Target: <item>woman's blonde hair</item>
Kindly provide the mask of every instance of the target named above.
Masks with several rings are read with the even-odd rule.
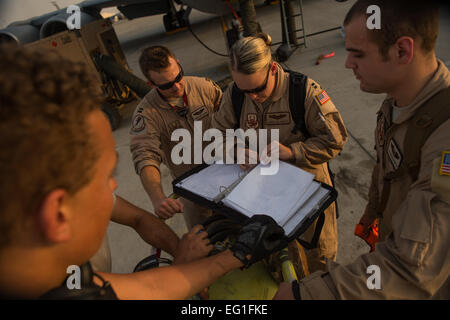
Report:
[[[232,46],[230,54],[230,64],[232,70],[245,74],[252,74],[267,67],[272,61],[272,57],[270,48],[271,38],[268,34],[260,33],[256,36],[246,37],[239,40]]]

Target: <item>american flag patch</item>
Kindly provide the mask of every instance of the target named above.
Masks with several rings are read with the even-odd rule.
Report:
[[[443,175],[450,175],[450,151],[444,151],[442,155],[442,158],[440,166],[440,174]]]
[[[321,105],[325,104],[326,102],[330,100],[330,99],[326,92],[325,91],[324,89],[321,93],[316,96],[317,99]]]

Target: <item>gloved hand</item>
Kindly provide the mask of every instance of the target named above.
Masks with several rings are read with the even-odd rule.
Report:
[[[214,247],[209,256],[213,255],[223,251],[230,247],[235,238],[239,233],[241,226],[232,220],[221,214],[215,213],[210,217],[205,220],[202,224],[207,232],[209,240]]]
[[[247,268],[254,263],[276,251],[281,249],[287,246],[288,242],[283,229],[270,217],[266,215],[255,215],[247,221],[242,228],[236,240],[231,249],[235,257],[239,259],[244,265]],[[250,259],[246,258],[250,254]]]

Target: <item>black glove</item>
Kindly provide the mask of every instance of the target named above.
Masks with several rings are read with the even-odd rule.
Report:
[[[204,221],[202,223],[206,232],[211,243],[214,247],[209,256],[216,254],[225,250],[231,246],[231,244],[239,233],[241,226],[232,220],[223,215],[215,213]]]
[[[286,247],[288,242],[283,229],[270,217],[266,215],[253,215],[242,228],[236,240],[231,249],[235,257],[239,259],[247,269],[253,263],[258,261],[274,252]],[[247,255],[251,256],[250,260],[247,259]]]

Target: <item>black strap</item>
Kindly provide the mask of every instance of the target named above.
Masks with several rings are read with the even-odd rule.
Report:
[[[89,262],[80,266],[81,276],[81,289],[67,289],[66,279],[61,286],[51,290],[39,298],[42,300],[116,300],[118,299],[114,291],[109,282],[105,281],[101,276],[93,272],[91,264]],[[95,284],[93,280],[94,276],[100,279],[103,284],[101,287]]]
[[[325,214],[323,210],[320,215],[317,221],[315,231],[311,242],[314,248],[316,248],[318,243],[321,232],[325,221]]]
[[[300,288],[299,284],[297,280],[294,280],[292,283],[292,289],[293,295],[295,300],[302,300],[301,297],[300,292]]]
[[[311,242],[308,242],[299,238],[297,238],[298,242],[305,248],[309,250],[316,248],[322,231],[325,220],[325,214],[323,210],[318,217],[313,236]]]
[[[327,162],[328,174],[329,172],[330,179],[333,187],[335,187],[335,174],[331,169],[329,162]],[[335,204],[336,219],[340,218],[339,217],[339,208],[337,200],[334,202]]]
[[[295,127],[292,131],[293,134],[296,134],[300,129],[306,140],[311,136],[307,129],[305,119],[305,102],[306,92],[307,76],[303,74],[294,71],[288,70],[284,70],[290,74],[290,80],[289,101],[290,111],[293,119],[295,123]],[[330,177],[333,188],[336,185],[334,180],[335,176],[330,167],[329,163],[327,163],[328,172]],[[339,218],[339,213],[337,201],[335,201],[336,213],[336,218]]]
[[[414,181],[417,181],[420,168],[421,152],[422,147],[434,131],[450,118],[450,87],[447,88],[440,91],[428,100],[411,119],[412,124],[408,128],[406,134],[408,138],[405,142],[404,152],[405,160],[403,163]]]
[[[239,128],[240,128],[240,124],[241,114],[243,103],[245,96],[245,94],[237,87],[236,83],[234,83],[232,89],[232,101],[234,112],[236,119],[235,130]]]
[[[305,119],[305,104],[307,77],[306,75],[293,71],[289,70],[284,71],[289,72],[290,76],[289,104],[292,117],[295,123],[295,127],[292,131],[293,134],[296,134],[300,129],[306,140],[311,136],[307,129]],[[336,185],[334,180],[335,176],[330,167],[329,163],[327,163],[328,173],[329,173],[333,188]],[[336,212],[336,218],[339,218],[339,213],[337,201],[335,202]]]
[[[290,74],[289,79],[290,83],[289,88],[289,104],[291,115],[294,121],[295,125],[294,129],[292,131],[293,134],[296,134],[299,130],[304,135],[307,140],[311,136],[308,131],[306,126],[305,117],[305,104],[307,77],[306,75],[293,71],[289,70],[284,70]]]
[[[405,175],[409,174],[413,183],[417,180],[421,164],[421,151],[423,146],[434,131],[450,118],[450,87],[440,91],[426,101],[418,110],[415,115],[408,120],[406,135],[409,138],[405,140],[404,151],[404,159],[397,170],[387,173],[383,178],[383,185],[381,195],[379,195],[379,201],[377,205],[377,212],[379,216],[382,216],[389,200],[391,184],[392,180],[397,179]],[[391,139],[399,126],[394,124],[389,130],[385,138],[385,143],[384,150],[387,150],[387,144]]]

